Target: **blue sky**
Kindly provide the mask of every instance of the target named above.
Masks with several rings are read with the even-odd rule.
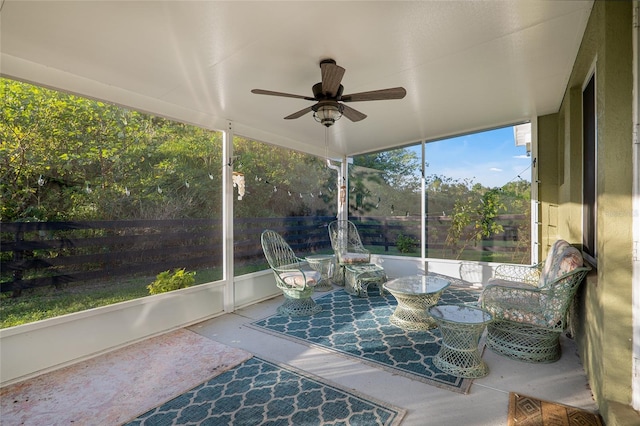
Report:
[[[434,174],[459,179],[471,179],[474,183],[478,182],[488,187],[500,187],[511,181],[522,179],[527,181],[531,181],[531,157],[527,157],[525,147],[515,145],[514,132],[512,127],[498,129],[434,142],[426,144],[426,160],[428,164],[426,171],[427,176]],[[420,149],[418,145],[417,152],[420,158]]]

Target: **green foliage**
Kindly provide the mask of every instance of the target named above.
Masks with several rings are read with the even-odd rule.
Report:
[[[413,189],[416,184],[419,184],[419,179],[416,179],[415,173],[420,170],[420,161],[415,152],[403,148],[369,154],[365,154],[355,157],[353,164],[356,166],[378,172],[378,177],[388,185],[400,189]]]
[[[349,185],[350,209],[353,214],[372,214],[376,216],[403,214],[419,214],[420,204],[419,200],[420,178],[420,162],[414,151],[403,148],[394,150],[356,156],[349,170]]]
[[[499,189],[486,189],[479,185],[475,185],[465,198],[457,199],[454,205],[451,223],[446,239],[446,243],[457,255],[458,260],[467,247],[493,235],[503,232],[503,226],[495,222],[500,212],[506,210],[506,206],[502,200]]]
[[[396,246],[399,252],[404,254],[409,253],[414,253],[418,244],[418,241],[411,237],[402,234],[398,234],[396,241]]]
[[[477,209],[478,220],[476,220],[475,227],[478,231],[475,238],[479,240],[485,237],[489,237],[493,234],[498,234],[503,232],[503,227],[495,222],[500,211],[506,210],[506,206],[501,199],[497,189],[491,189],[484,193],[480,200],[480,204]]]
[[[111,105],[7,79],[0,79],[0,92],[3,102],[0,112],[0,193],[2,197],[1,221],[11,222],[29,218],[42,221],[136,219],[194,217],[210,217],[219,212],[221,203],[221,134]]]
[[[153,295],[172,291],[192,286],[195,281],[195,276],[196,272],[185,272],[185,268],[174,270],[173,275],[169,270],[162,272],[157,275],[156,280],[147,286],[149,293]]]
[[[245,174],[246,197],[234,204],[234,216],[242,218],[300,216],[321,215],[334,215],[336,200],[336,173],[326,167],[324,160],[315,156],[273,146],[241,137],[234,137],[234,155],[238,156],[237,164],[234,164],[234,170]]]
[[[466,230],[471,222],[472,199],[468,197],[463,200],[456,200],[453,208],[453,212],[451,216],[451,224],[446,239],[446,244],[452,247],[454,251],[457,247],[459,242],[467,238],[463,238]]]

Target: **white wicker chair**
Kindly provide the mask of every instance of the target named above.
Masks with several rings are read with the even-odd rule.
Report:
[[[261,243],[264,254],[274,274],[277,285],[283,292],[286,301],[277,309],[278,314],[292,316],[303,316],[312,315],[321,311],[321,306],[316,304],[312,297],[314,287],[321,279],[320,272],[313,270],[305,260],[298,258],[280,234],[271,230],[264,230],[261,236]]]
[[[481,306],[492,314],[494,319],[487,327],[487,346],[495,352],[517,360],[541,363],[557,361],[560,357],[559,337],[567,326],[567,312],[579,286],[591,268],[583,265],[583,259],[579,251],[562,240],[558,240],[553,246],[545,262],[531,267],[512,265],[501,265],[496,269],[495,278],[491,279],[483,291],[480,300]]]
[[[345,265],[356,264],[370,264],[370,253],[363,245],[356,227],[351,221],[345,220],[337,220],[332,222],[327,226],[332,247],[334,251],[339,269],[338,282],[344,286],[344,269]]]

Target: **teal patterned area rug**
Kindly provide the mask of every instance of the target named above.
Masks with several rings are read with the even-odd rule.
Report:
[[[285,367],[254,357],[178,397],[136,418],[124,426],[159,425],[190,425],[277,426],[291,425],[296,426],[339,425],[362,426],[398,426],[405,414],[404,410],[337,387],[307,373],[289,367]]]
[[[250,323],[250,327],[343,355],[415,380],[460,393],[468,393],[472,379],[465,379],[442,372],[433,365],[433,359],[440,349],[441,334],[437,328],[429,331],[406,331],[390,323],[389,318],[398,303],[392,295],[379,296],[376,289],[370,290],[368,298],[353,297],[340,288],[315,300],[322,306],[322,311],[312,316],[302,317],[288,317],[276,315]],[[440,299],[440,304],[476,302],[480,293],[476,290],[451,286],[444,291]]]

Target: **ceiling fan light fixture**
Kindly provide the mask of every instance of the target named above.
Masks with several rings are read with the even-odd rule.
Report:
[[[316,121],[327,127],[331,126],[338,120],[342,117],[342,105],[337,105],[326,104],[318,106],[318,108],[314,110],[313,116]]]

